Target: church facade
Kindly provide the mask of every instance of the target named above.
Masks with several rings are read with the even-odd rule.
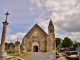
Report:
[[[37,24],[35,24],[29,32],[24,36],[22,41],[22,45],[26,51],[31,52],[49,52],[55,50],[56,46],[55,41],[55,39],[54,26],[51,20],[50,21],[48,27],[48,34]]]

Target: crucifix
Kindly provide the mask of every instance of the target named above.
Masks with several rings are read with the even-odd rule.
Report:
[[[10,15],[8,12],[4,15],[6,15],[6,21],[9,14]]]

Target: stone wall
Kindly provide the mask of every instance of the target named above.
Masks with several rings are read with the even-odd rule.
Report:
[[[39,47],[40,45],[39,51],[46,51],[46,45],[47,47],[46,42],[46,38],[47,34],[37,25],[35,25],[28,33],[28,34],[24,36],[22,43],[23,44],[25,45],[27,51],[32,51],[32,43],[35,42],[39,42]]]
[[[5,46],[5,51],[8,52],[14,52],[15,46],[15,44],[11,42],[12,43],[7,43],[6,41]]]
[[[33,49],[32,43],[37,42],[38,42],[39,46],[38,47],[38,51],[41,52],[49,51],[47,52],[52,51],[56,48],[56,46],[55,42],[56,44],[55,39],[54,26],[51,20],[50,21],[50,22],[48,26],[48,33],[49,34],[45,33],[45,31],[40,28],[36,23],[32,28],[23,38],[22,43],[25,47],[26,51],[30,51],[29,52],[33,51],[32,47]],[[36,43],[35,46],[37,46]]]
[[[15,52],[16,54],[20,54],[20,43],[21,42],[17,41],[15,43]]]

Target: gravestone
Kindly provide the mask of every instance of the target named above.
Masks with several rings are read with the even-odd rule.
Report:
[[[20,43],[21,42],[17,41],[15,43],[15,52],[16,54],[20,54]]]
[[[14,43],[11,42],[10,44],[9,51],[10,52],[14,52]]]

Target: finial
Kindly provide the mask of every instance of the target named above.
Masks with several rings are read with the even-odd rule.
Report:
[[[49,24],[49,25],[53,25],[51,18]]]
[[[8,12],[4,15],[6,15],[6,21],[9,14],[10,15]]]

